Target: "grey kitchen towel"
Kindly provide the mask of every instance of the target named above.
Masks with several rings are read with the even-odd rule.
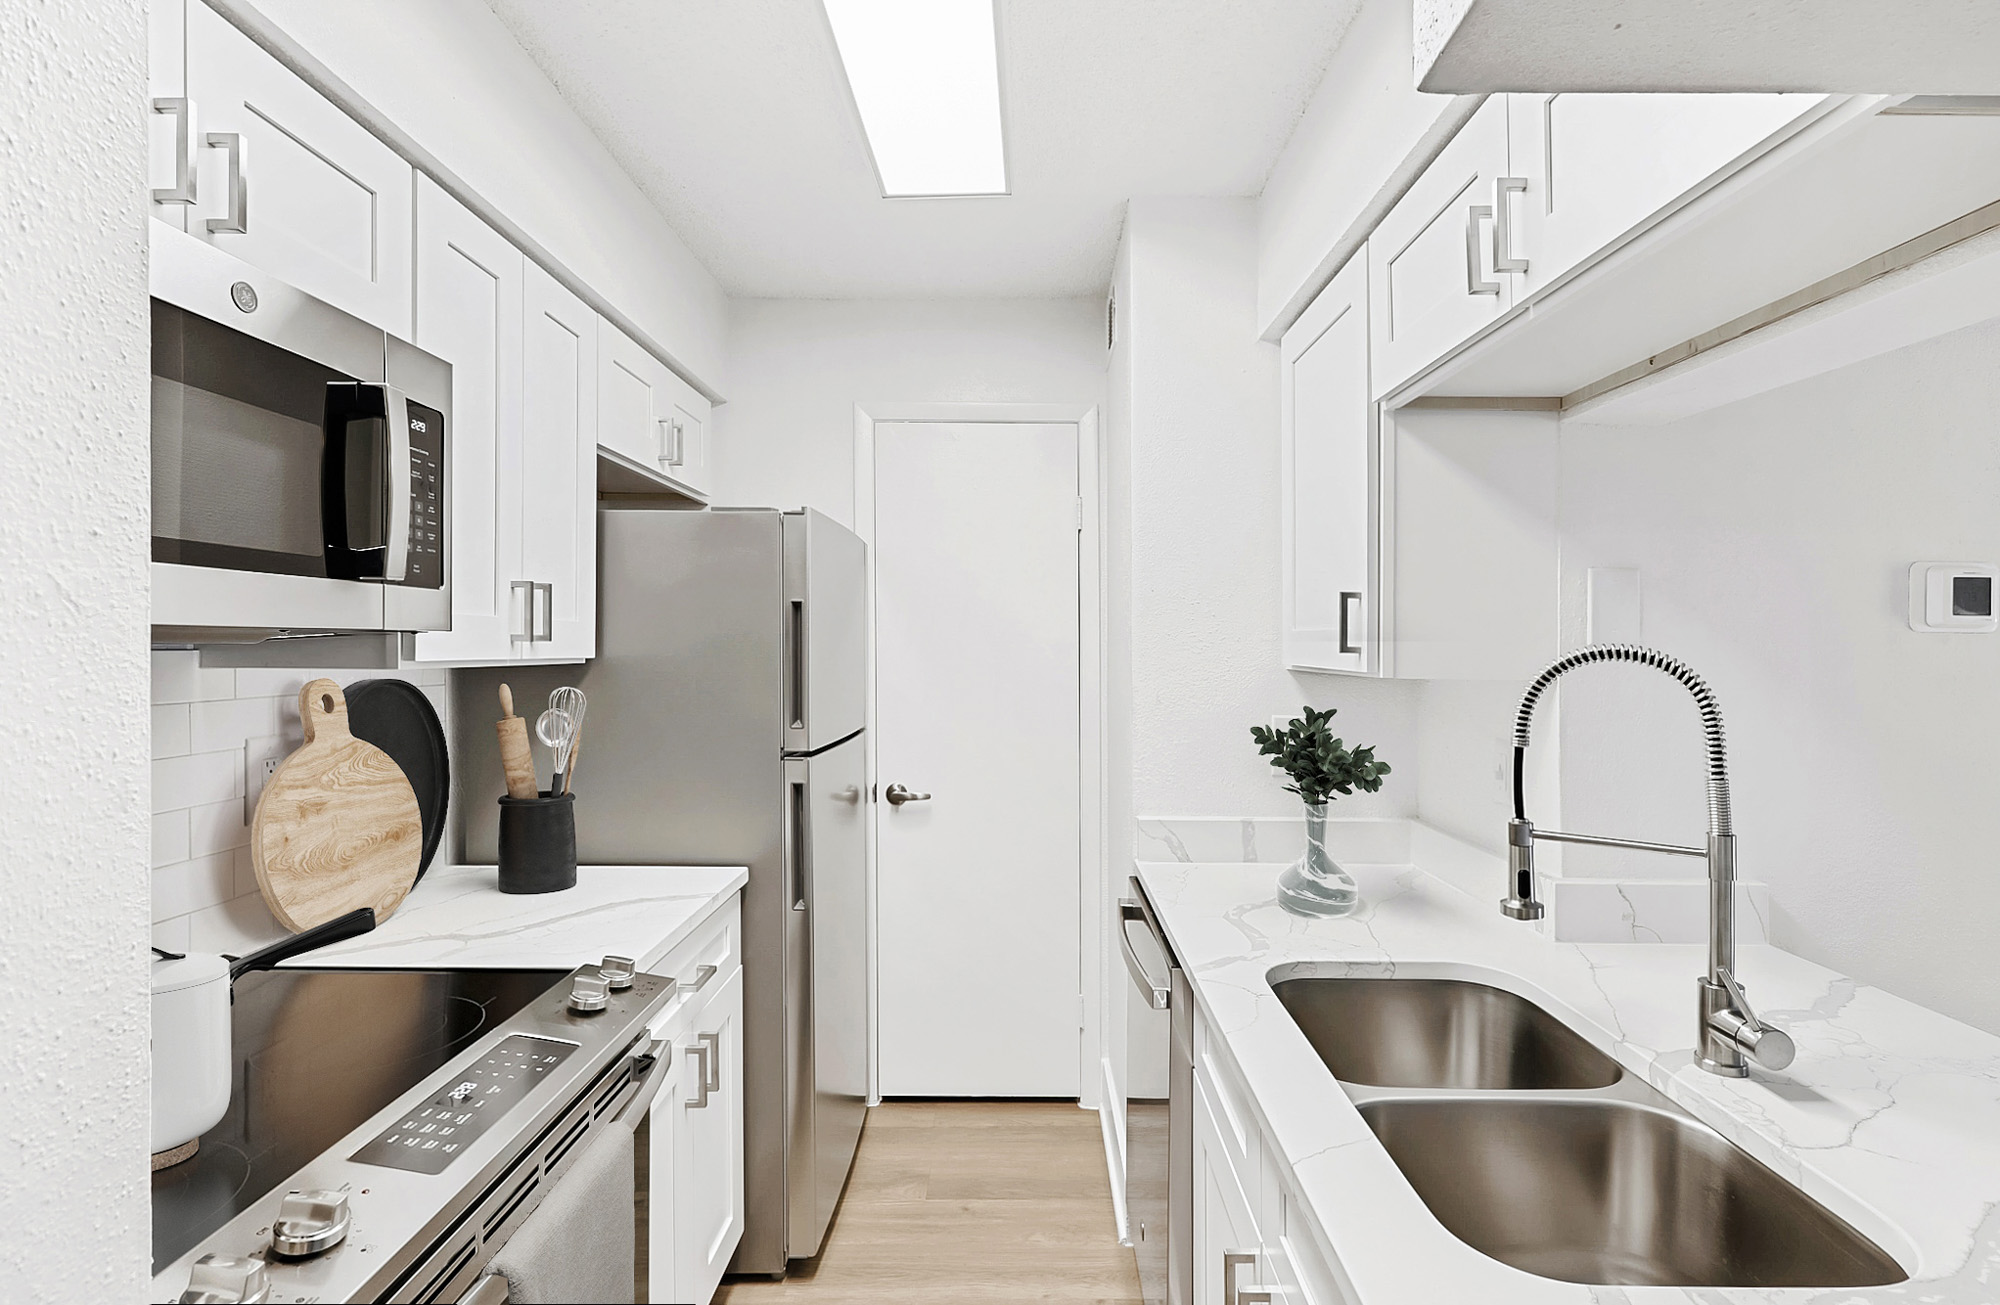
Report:
[[[493,1258],[488,1271],[506,1276],[510,1305],[583,1305],[634,1301],[635,1277],[634,1132],[623,1120],[610,1122],[558,1182],[555,1189]]]

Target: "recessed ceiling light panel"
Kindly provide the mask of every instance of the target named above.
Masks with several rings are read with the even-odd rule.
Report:
[[[873,157],[885,197],[1001,195],[1007,192],[993,0],[823,0]]]

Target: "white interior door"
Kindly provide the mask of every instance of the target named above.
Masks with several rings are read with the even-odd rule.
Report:
[[[1077,1097],[1080,1014],[1080,804],[1078,429],[1073,423],[880,423],[875,427],[876,739],[878,806],[879,1086],[882,1095]],[[930,797],[891,805],[891,784]]]

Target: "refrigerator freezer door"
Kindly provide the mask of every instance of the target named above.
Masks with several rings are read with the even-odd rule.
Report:
[[[786,761],[788,951],[788,1087],[790,1096],[788,1257],[797,1259],[818,1253],[852,1163],[866,1111],[867,1073],[866,978],[866,803],[863,741],[854,738],[820,755]]]
[[[785,515],[785,603],[788,656],[786,683],[786,751],[814,753],[852,735],[864,726],[866,706],[865,547],[859,537],[821,513],[808,509]]]

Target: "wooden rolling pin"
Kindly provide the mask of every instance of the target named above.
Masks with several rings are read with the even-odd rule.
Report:
[[[508,796],[518,799],[532,799],[539,796],[538,787],[525,719],[514,714],[513,700],[510,686],[504,683],[499,686],[499,698],[504,714],[497,724],[499,750],[505,775]]]

